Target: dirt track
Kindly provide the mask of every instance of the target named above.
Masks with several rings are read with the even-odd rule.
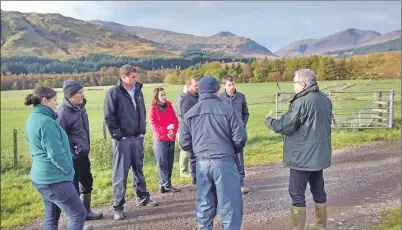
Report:
[[[326,180],[326,189],[328,196],[328,205],[329,229],[362,229],[369,226],[379,220],[379,212],[389,207],[400,206],[401,158],[401,141],[396,142],[377,142],[356,147],[348,148],[334,152],[332,167],[324,172]],[[291,202],[287,192],[288,172],[281,164],[269,164],[261,167],[246,168],[246,183],[251,189],[251,194],[243,196],[244,209],[243,230],[288,229],[289,206]],[[106,217],[100,221],[91,221],[86,223],[93,225],[97,229],[177,229],[181,230],[196,229],[194,209],[194,188],[190,185],[181,188],[183,192],[175,194],[152,194],[152,199],[160,202],[160,207],[136,207],[133,201],[129,200],[125,209],[128,215],[128,219],[117,221],[113,220],[111,206],[95,208],[96,211],[102,210]],[[306,197],[309,209],[307,219],[309,224],[314,222],[313,209],[313,200],[307,187]],[[40,229],[42,223],[38,221],[15,229]],[[63,215],[60,225],[62,229],[66,229],[66,219]],[[216,219],[214,229],[222,229]]]

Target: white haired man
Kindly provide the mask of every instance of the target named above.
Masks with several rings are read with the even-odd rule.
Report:
[[[305,228],[306,216],[306,209],[305,192],[307,183],[309,183],[315,204],[316,224],[316,229],[326,229],[327,212],[326,207],[327,197],[324,186],[324,182],[323,169],[330,167],[332,154],[331,137],[332,101],[320,91],[316,81],[316,75],[314,71],[307,69],[302,69],[295,72],[293,84],[294,90],[296,94],[290,102],[289,110],[279,119],[275,119],[267,115],[265,122],[270,129],[285,136],[284,143],[284,166],[290,168],[289,185],[289,194],[292,200],[291,225],[293,230],[301,230]]]

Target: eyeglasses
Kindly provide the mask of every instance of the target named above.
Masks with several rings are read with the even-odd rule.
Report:
[[[294,81],[293,84],[301,84],[303,82],[298,81]]]

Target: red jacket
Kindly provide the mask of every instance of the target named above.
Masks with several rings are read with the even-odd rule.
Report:
[[[150,122],[153,132],[153,139],[155,140],[166,141],[175,141],[176,139],[176,134],[178,130],[178,120],[177,118],[171,102],[167,101],[167,106],[166,111],[163,111],[158,108],[158,105],[154,104],[151,107],[149,111],[149,118]],[[172,139],[170,139],[167,135],[169,130],[166,128],[171,124],[175,125],[174,126],[173,133],[174,134]]]

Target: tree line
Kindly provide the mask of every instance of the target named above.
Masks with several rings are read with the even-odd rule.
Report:
[[[293,80],[294,71],[303,68],[308,68],[314,70],[317,74],[318,80],[344,80],[378,78],[391,78],[400,77],[400,72],[389,71],[389,64],[400,66],[400,60],[386,59],[381,59],[380,55],[372,56],[369,58],[359,58],[337,59],[326,56],[312,56],[304,57],[268,60],[258,62],[253,59],[247,63],[243,62],[235,62],[215,61],[202,64],[197,63],[183,70],[180,66],[158,70],[140,70],[137,76],[139,82],[144,83],[160,83],[164,82],[170,84],[184,84],[189,77],[195,77],[199,78],[203,76],[210,75],[217,77],[219,79],[228,74],[234,76],[237,82],[246,83],[289,81]],[[1,90],[7,90],[30,89],[40,86],[47,86],[56,88],[61,87],[64,80],[69,79],[73,79],[80,82],[85,86],[103,86],[116,84],[118,77],[119,67],[102,67],[97,71],[82,73],[75,73],[71,74],[67,73],[58,74],[50,73],[30,73],[14,74],[10,72],[2,73],[1,80]],[[124,62],[121,65],[128,63]]]
[[[209,51],[188,50],[184,50],[179,57],[170,58],[156,57],[138,57],[116,56],[101,54],[91,54],[87,56],[76,59],[72,59],[63,61],[32,56],[24,56],[2,57],[1,60],[1,72],[4,74],[8,72],[15,74],[26,74],[30,73],[51,74],[71,74],[93,72],[99,71],[103,67],[116,67],[118,68],[125,64],[131,64],[139,67],[145,70],[157,70],[170,69],[178,67],[184,69],[194,65],[213,61],[238,62],[248,63],[254,60],[254,58],[240,58],[228,56],[222,53]]]

